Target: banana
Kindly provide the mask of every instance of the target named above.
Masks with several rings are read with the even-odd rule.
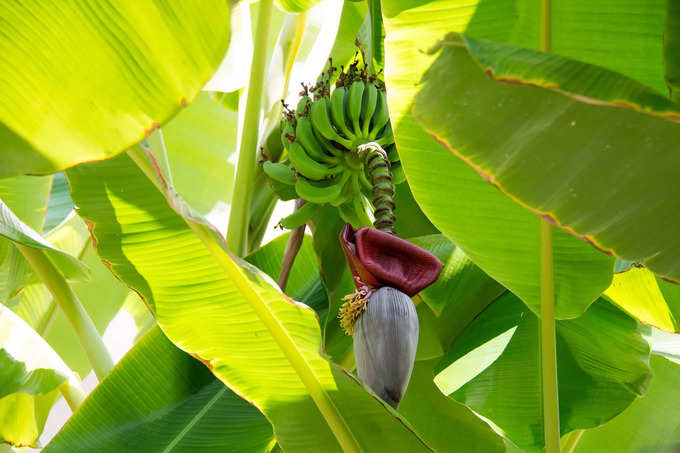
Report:
[[[274,163],[266,160],[263,164],[263,171],[273,180],[286,184],[291,185],[295,185],[296,179],[295,174],[289,166],[279,163]]]
[[[309,202],[321,204],[329,202],[336,199],[340,194],[343,186],[340,184],[342,177],[338,180],[328,181],[322,183],[309,181],[304,178],[298,178],[295,188],[299,196]]]
[[[291,122],[285,119],[281,119],[281,141],[286,151],[291,142],[290,138],[295,136],[295,130]]]
[[[318,205],[311,203],[306,203],[290,215],[284,218],[279,222],[281,226],[287,229],[291,230],[299,227],[305,224],[317,210]]]
[[[382,132],[380,137],[376,139],[376,141],[380,146],[384,147],[390,145],[394,143],[394,139],[392,129],[390,124],[388,122],[388,124]]]
[[[351,179],[356,177],[356,175],[349,171],[346,171],[342,176],[343,180],[340,181],[340,183],[343,187],[340,195],[334,200],[329,203],[336,207],[340,205],[350,201],[353,196],[357,196],[358,194],[354,192],[353,182]]]
[[[375,138],[378,132],[388,123],[389,119],[389,115],[386,98],[386,94],[383,90],[379,90],[377,103],[376,108],[372,120],[372,124],[371,129],[369,134],[369,138],[371,139]]]
[[[298,117],[301,116],[305,116],[309,113],[309,109],[308,105],[312,103],[312,99],[309,96],[305,95],[299,100],[296,109],[296,113]]]
[[[371,221],[366,212],[361,199],[362,195],[358,195],[351,200],[351,202],[346,203],[338,207],[338,211],[342,219],[346,222],[351,224],[353,228],[357,229],[362,227],[371,225]]]
[[[371,120],[376,109],[376,105],[378,98],[378,88],[372,83],[368,83],[364,91],[363,102],[362,104],[361,115],[362,126],[361,133],[364,138],[367,137]]]
[[[340,87],[336,87],[331,95],[330,101],[331,111],[331,116],[334,123],[345,135],[349,139],[351,140],[357,137],[352,133],[347,125],[345,117],[345,110],[346,88],[342,86]]]
[[[317,140],[313,132],[311,123],[308,117],[300,117],[297,122],[296,135],[296,141],[299,141],[302,146],[311,158],[317,161],[321,161],[333,164],[339,163],[340,159],[334,156],[329,155],[323,151],[322,146]]]
[[[361,129],[359,125],[359,121],[361,117],[362,100],[365,86],[364,81],[354,81],[349,89],[348,108],[349,118],[353,125],[355,134],[359,137],[361,134]]]
[[[336,132],[331,123],[329,116],[329,105],[327,97],[322,97],[312,104],[311,111],[311,120],[314,127],[326,139],[335,141],[347,148],[350,149],[352,145],[352,142],[342,137]]]
[[[328,167],[314,160],[307,154],[302,146],[297,141],[290,144],[288,152],[291,163],[295,170],[303,176],[315,180],[321,180],[342,170],[343,166]]]
[[[359,178],[361,185],[364,189],[370,192],[371,192],[373,188],[364,170],[363,169],[360,173]]]
[[[330,141],[325,138],[314,128],[313,131],[314,136],[316,139],[322,146],[326,153],[331,155],[337,158],[342,154],[344,150],[337,147],[333,145]]]

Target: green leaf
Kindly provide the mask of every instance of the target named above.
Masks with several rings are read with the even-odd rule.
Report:
[[[490,453],[506,451],[503,439],[469,409],[462,404],[445,396],[435,385],[433,381],[433,368],[440,358],[435,358],[430,360],[416,361],[408,388],[399,408],[400,413],[404,414],[418,431],[436,451],[444,452],[449,451],[457,451],[469,453]]]
[[[651,358],[651,365],[654,375],[648,390],[644,396],[635,400],[627,410],[603,426],[585,431],[573,452],[578,453],[596,453],[607,451],[626,453],[640,452],[671,453],[676,452],[680,439],[677,420],[680,415],[680,395],[677,391],[677,384],[680,380],[680,365],[653,354]]]
[[[324,204],[310,222],[310,229],[313,235],[313,246],[317,257],[320,274],[328,295],[328,313],[325,320],[323,329],[324,349],[333,361],[343,364],[351,352],[352,338],[345,333],[338,321],[338,312],[343,302],[342,298],[355,290],[354,283],[339,242],[339,235],[345,223],[339,216],[336,208]]]
[[[151,136],[148,141],[164,175],[189,205],[216,226],[223,234],[226,230],[232,194],[234,171],[234,165],[229,162],[236,150],[237,114],[222,107],[211,99],[209,93],[201,93],[193,103]]]
[[[58,395],[56,387],[68,379],[71,385],[78,385],[73,373],[45,341],[19,317],[6,307],[0,305],[0,355],[2,363],[0,370],[2,384],[0,394],[0,443],[5,442],[15,445],[35,446],[43,427],[50,408]],[[20,373],[12,377],[11,372]]]
[[[15,359],[4,349],[0,349],[0,399],[10,394],[20,392],[31,395],[44,394],[54,390],[66,380],[65,376],[61,375],[53,369],[41,368],[33,369],[29,371],[24,363]]]
[[[644,268],[634,267],[626,271],[615,274],[612,284],[604,293],[605,296],[633,317],[641,322],[669,332],[676,332],[680,330],[680,304],[667,302],[659,285],[669,289],[669,293],[678,286],[664,281],[658,283],[653,273]],[[669,297],[669,301],[673,301],[673,297]]]
[[[469,305],[469,299],[484,300],[489,302],[502,294],[506,289],[489,277],[470,260],[465,254],[442,234],[432,235],[410,238],[411,242],[434,254],[444,265],[442,270],[436,282],[421,292],[422,298],[439,317],[450,305]]]
[[[435,380],[443,391],[497,425],[511,441],[528,452],[542,451],[544,443],[542,431],[542,410],[538,343],[536,337],[538,318],[523,307],[519,300],[508,292],[483,312],[456,341],[439,366],[443,370]],[[558,369],[561,433],[600,425],[620,413],[645,391],[651,376],[649,365],[649,346],[642,336],[641,326],[605,301],[600,300],[589,308],[580,318],[557,322],[557,365]],[[460,374],[476,367],[477,375],[466,383],[462,382]]]
[[[470,20],[490,33],[496,32],[529,39],[531,35],[521,35],[526,25],[522,22],[510,23],[518,17],[512,6],[507,17],[501,7],[488,6],[488,10],[479,5],[479,16],[469,16],[477,11],[453,2],[435,1],[409,9],[402,1],[390,0],[384,3],[386,63],[385,73],[391,119],[402,164],[414,197],[423,211],[436,227],[459,247],[478,266],[491,277],[515,293],[538,314],[540,271],[539,218],[517,204],[486,182],[471,168],[444,148],[415,121],[411,113],[414,97],[420,88],[415,84],[432,62],[433,57],[422,52],[442,38],[447,31],[465,28]],[[554,248],[556,315],[559,319],[579,316],[608,286],[612,277],[613,259],[602,254],[564,231],[556,230],[554,234]],[[458,109],[449,109],[445,115],[454,114]],[[490,22],[478,23],[483,17]],[[475,97],[477,93],[463,93]],[[509,28],[502,26],[508,20]]]
[[[662,93],[667,92],[664,82],[663,68],[660,63],[662,56],[662,35],[666,13],[666,2],[658,0],[639,2],[612,2],[608,0],[573,0],[565,2],[552,2],[551,7],[551,53],[602,66],[626,75]],[[540,45],[541,8],[532,0],[501,0],[489,1],[479,0],[463,3],[447,0],[432,1],[424,0],[388,0],[383,3],[383,14],[387,22],[409,32],[392,36],[397,40],[417,39],[418,45],[413,47],[413,52],[429,49],[448,32],[457,31],[473,37],[492,40],[538,50]],[[413,70],[417,70],[425,58],[410,53]],[[387,28],[388,40],[390,32]]]
[[[294,13],[297,13],[305,11],[309,9],[321,1],[319,0],[276,0],[276,3],[282,10]]]
[[[311,236],[305,235],[301,246],[292,265],[285,293],[293,299],[302,302],[316,311],[318,316],[322,319],[328,307],[328,299],[321,279],[315,254],[313,248]],[[253,252],[245,259],[276,281],[280,273],[283,256],[290,233],[285,233]]]
[[[54,453],[142,451],[147,453],[172,451],[231,452],[264,452],[274,437],[270,424],[255,408],[232,392],[210,373],[206,367],[177,348],[165,336],[157,326],[143,337],[94,391],[44,451]]]
[[[663,37],[663,59],[664,75],[666,83],[671,99],[676,102],[680,99],[680,95],[678,90],[680,87],[680,60],[679,56],[680,48],[680,4],[668,0],[667,5],[665,26]]]
[[[49,202],[45,216],[44,231],[49,231],[56,227],[69,216],[73,209],[73,204],[70,198],[70,190],[63,171],[53,175],[52,186],[49,195]]]
[[[320,353],[321,343],[318,321],[312,309],[284,297],[258,269],[228,256],[211,237],[205,237],[203,227],[194,226],[194,230],[172,210],[163,196],[125,154],[109,161],[78,166],[67,173],[79,214],[92,223],[99,255],[123,281],[136,289],[154,309],[159,325],[173,342],[205,363],[216,376],[263,411],[274,427],[276,437],[282,448],[288,451],[339,451],[340,445],[329,427],[330,420],[346,448],[353,441],[346,441],[341,426],[366,450],[386,447],[393,451],[420,451],[427,448],[404,422],[344,370],[329,363]],[[173,197],[171,203],[181,203],[180,199]]]
[[[87,267],[75,257],[57,248],[52,245],[17,217],[1,199],[0,201],[0,235],[10,240],[23,245],[43,250],[56,267],[68,278],[84,280],[88,278],[89,271]]]
[[[556,56],[455,35],[446,39],[437,59],[424,78],[424,85],[415,99],[414,116],[447,149],[463,159],[513,199],[601,249],[622,258],[642,263],[660,275],[680,280],[680,264],[675,253],[679,243],[670,226],[675,221],[667,207],[674,204],[674,194],[668,183],[676,179],[673,172],[680,163],[673,149],[680,138],[680,109],[673,103],[636,82],[604,69]],[[616,187],[607,182],[616,177]],[[444,122],[440,115],[447,111]]]
[[[0,112],[0,139],[2,143],[0,177],[29,173],[50,173],[81,162],[110,157],[139,141],[192,100],[217,67],[226,50],[229,38],[229,7],[224,1],[209,0],[197,8],[193,5],[173,2],[128,4],[106,1],[88,5],[47,1],[39,4],[5,3],[0,8],[0,21],[10,26],[10,31],[0,39],[0,52],[4,57],[0,66],[4,79]]]

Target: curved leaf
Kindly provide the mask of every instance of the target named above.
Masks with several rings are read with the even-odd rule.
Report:
[[[678,419],[680,415],[680,395],[677,391],[677,384],[680,380],[680,365],[658,356],[652,355],[651,362],[654,377],[646,394],[632,403],[627,410],[603,426],[585,431],[576,446],[574,453],[596,453],[607,451],[626,453],[676,453],[680,442],[680,431],[678,431]]]
[[[509,2],[497,3],[510,8],[505,16],[503,8],[493,6],[472,8],[444,0],[429,2],[410,7],[398,0],[384,1],[386,62],[385,73],[390,114],[401,161],[415,199],[435,226],[465,252],[472,261],[491,277],[518,295],[534,312],[538,313],[540,270],[539,218],[515,203],[481,178],[475,171],[442,147],[415,121],[411,113],[413,99],[419,88],[416,84],[434,59],[422,51],[437,43],[448,31],[481,26],[484,32],[531,40],[530,24],[525,23]],[[569,318],[578,316],[604,291],[611,281],[613,261],[564,231],[555,230],[553,242],[555,277],[556,317]]]
[[[660,285],[672,287],[679,286],[664,282],[658,282],[653,273],[643,268],[634,267],[626,271],[615,274],[612,284],[603,294],[636,319],[645,324],[651,325],[660,329],[671,332],[677,332],[680,328],[680,305],[671,303],[673,299],[669,297],[669,301],[666,300],[662,291]]]
[[[544,444],[538,343],[536,337],[538,318],[524,307],[516,297],[508,293],[485,310],[454,343],[439,366],[440,372],[435,380],[443,391],[493,422],[514,443],[528,452],[541,451]],[[563,434],[573,430],[598,426],[621,412],[646,391],[651,375],[649,367],[650,348],[642,336],[641,326],[605,301],[601,300],[594,304],[579,318],[557,322],[557,358],[560,410],[560,427]],[[477,375],[465,383],[458,380],[461,366],[467,370],[477,366]],[[502,340],[500,344],[492,345],[496,340]],[[457,361],[461,361],[456,371]]]
[[[0,305],[0,355],[3,359],[0,369],[0,379],[3,383],[0,392],[0,443],[5,442],[19,446],[31,446],[35,445],[45,423],[48,412],[58,395],[56,387],[68,379],[71,385],[80,386],[72,372],[44,340],[19,317],[6,307]],[[28,379],[23,389],[15,387],[18,393],[8,394],[8,374],[13,371],[23,371],[24,376],[21,380]],[[10,363],[6,360],[7,356],[11,357]]]
[[[224,234],[226,230],[231,202],[234,173],[234,166],[231,161],[236,151],[237,123],[237,114],[221,106],[212,100],[209,93],[201,93],[194,102],[149,137],[148,141],[162,171],[188,204],[213,224]]]
[[[217,67],[226,50],[229,38],[229,10],[227,2],[216,0],[204,1],[199,9],[192,4],[162,1],[139,4],[130,4],[103,0],[93,3],[65,3],[53,0],[37,2],[4,3],[0,8],[0,21],[5,25],[0,44],[3,103],[0,107],[0,141],[4,144],[0,154],[0,177],[29,173],[50,173],[81,162],[110,157],[139,141],[192,100]]]
[[[680,263],[675,252],[680,244],[673,225],[680,223],[671,207],[680,201],[671,182],[676,180],[680,161],[674,147],[680,137],[680,107],[636,82],[604,69],[553,55],[452,35],[444,41],[437,59],[425,76],[423,86],[415,100],[414,115],[427,130],[449,150],[469,163],[489,181],[519,202],[600,249],[625,259],[643,263],[653,272],[680,280]]]
[[[219,378],[262,410],[273,424],[277,440],[286,451],[338,451],[340,447],[324,416],[344,424],[362,448],[389,448],[393,451],[419,451],[428,449],[403,421],[373,396],[345,371],[329,363],[320,353],[320,333],[317,318],[312,310],[287,299],[256,269],[230,257],[215,243],[209,251],[204,244],[125,154],[105,162],[82,165],[68,171],[74,201],[79,208],[79,214],[92,223],[98,252],[116,274],[140,293],[154,310],[160,325],[169,338],[182,349],[201,359]],[[182,202],[174,197],[172,203]]]
[[[49,231],[61,224],[69,215],[73,209],[73,204],[70,198],[70,190],[63,171],[53,175],[52,184],[49,195],[49,200],[45,216],[44,231]]]
[[[75,257],[54,247],[34,230],[21,221],[0,198],[0,235],[12,241],[31,247],[43,250],[50,259],[55,265],[67,278],[78,279],[87,279],[89,276],[89,271],[87,267]]]
[[[20,392],[32,395],[44,394],[54,390],[66,380],[65,376],[61,375],[53,369],[41,368],[27,370],[26,365],[12,357],[5,349],[0,349],[0,399],[10,394]]]
[[[449,451],[457,451],[469,453],[493,453],[506,451],[502,437],[495,433],[492,428],[473,413],[469,408],[445,396],[435,385],[433,381],[433,369],[440,358],[435,358],[430,360],[416,361],[407,391],[400,405],[400,410],[416,428],[421,435],[428,440],[436,451],[444,452]]]
[[[177,348],[156,327],[143,337],[94,391],[47,447],[45,453],[112,452],[143,452],[147,453],[177,451],[228,452],[264,452],[273,438],[272,428],[265,418],[252,406],[238,397],[213,376],[206,367]]]

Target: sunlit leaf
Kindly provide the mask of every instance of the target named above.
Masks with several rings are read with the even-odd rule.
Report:
[[[603,294],[632,316],[642,322],[670,332],[677,332],[680,328],[680,315],[678,303],[673,304],[673,299],[669,297],[671,302],[667,302],[659,286],[660,284],[671,287],[678,286],[667,282],[658,283],[653,273],[646,269],[633,267],[627,271],[615,274],[612,284]]]
[[[386,33],[385,45],[386,57],[385,75],[391,118],[400,159],[415,199],[433,224],[459,247],[478,266],[491,277],[518,295],[530,307],[538,313],[539,297],[539,233],[540,219],[510,199],[484,180],[471,168],[444,148],[416,123],[412,115],[413,100],[419,89],[418,83],[434,58],[424,52],[451,31],[476,28],[476,34],[486,33],[493,37],[517,40],[530,45],[536,37],[537,24],[528,20],[533,14],[530,10],[535,7],[513,2],[499,2],[471,5],[445,0],[426,2],[415,5],[398,0],[387,0],[383,5]],[[553,247],[555,272],[556,317],[570,318],[580,315],[611,282],[613,259],[602,254],[564,231],[555,231]],[[442,119],[459,110],[450,108]],[[461,94],[475,97],[477,93],[466,92]],[[517,16],[519,9],[529,16]],[[495,136],[486,129],[488,137]],[[449,97],[440,95],[443,100]]]
[[[552,55],[453,35],[444,41],[436,60],[426,74],[413,108],[414,116],[446,149],[463,159],[510,197],[601,249],[626,259],[642,263],[657,274],[680,279],[680,262],[675,255],[678,244],[670,207],[677,202],[669,185],[679,164],[674,145],[680,137],[680,107],[637,82],[605,69]]]
[[[19,317],[6,307],[0,305],[0,354],[3,363],[0,371],[2,386],[0,401],[0,443],[5,442],[20,446],[35,445],[44,425],[49,410],[58,395],[56,387],[68,379],[71,386],[79,384],[69,368],[44,340]],[[20,376],[14,375],[24,382],[19,387],[11,385],[12,379],[8,379],[11,372],[19,372]]]
[[[398,418],[345,371],[332,365],[319,353],[321,344],[318,322],[313,310],[288,300],[256,269],[236,261],[218,247],[210,252],[182,218],[172,210],[163,196],[126,155],[112,160],[80,166],[68,171],[68,177],[73,189],[72,195],[81,215],[93,223],[98,252],[120,278],[138,290],[155,312],[158,323],[173,342],[208,365],[216,376],[263,411],[272,423],[278,441],[286,451],[308,451],[312,449],[335,451],[341,449],[324,416],[338,417],[365,449],[389,447],[392,451],[418,451],[426,448],[422,441]],[[331,401],[337,412],[329,412],[327,405],[320,411],[310,393],[316,398],[316,402]],[[182,200],[171,198],[173,204]]]
[[[48,1],[37,3],[4,3],[0,9],[0,20],[9,27],[0,40],[3,103],[0,107],[1,177],[27,173],[50,173],[81,162],[110,157],[139,141],[192,100],[217,67],[226,50],[229,38],[229,6],[225,1],[209,0],[197,7],[190,3],[158,2],[138,4],[103,1],[85,4]]]
[[[147,453],[172,451],[231,452],[264,452],[273,437],[271,426],[258,410],[241,399],[215,378],[203,364],[183,352],[166,339],[157,326],[148,333],[112,371],[90,396],[84,404],[43,451],[57,453],[141,451]]]

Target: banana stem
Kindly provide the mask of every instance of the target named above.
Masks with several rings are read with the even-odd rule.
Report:
[[[368,170],[372,187],[372,194],[373,198],[372,202],[374,210],[374,227],[380,230],[391,234],[395,234],[394,225],[396,218],[394,214],[394,210],[396,206],[393,199],[395,193],[390,164],[387,154],[381,146],[375,142],[370,142],[358,146],[357,150],[364,161],[365,166]]]
[[[247,237],[249,222],[250,206],[252,197],[251,192],[255,177],[257,148],[259,133],[259,128],[267,53],[267,41],[269,36],[273,6],[273,0],[261,0],[254,45],[254,51],[251,66],[242,137],[234,186],[234,191],[227,235],[227,243],[230,250],[238,256],[242,256],[246,253]]]
[[[289,238],[287,242],[282,261],[281,270],[277,282],[282,291],[285,291],[290,272],[296,256],[299,251],[303,241],[306,224],[304,224],[291,231]],[[305,204],[305,200],[298,198],[295,204],[295,210],[299,209]]]
[[[37,249],[19,244],[15,244],[33,268],[42,281],[51,293],[54,299],[65,314],[80,341],[82,346],[100,383],[113,367],[113,362],[94,324],[80,301],[63,276],[42,250]]]

